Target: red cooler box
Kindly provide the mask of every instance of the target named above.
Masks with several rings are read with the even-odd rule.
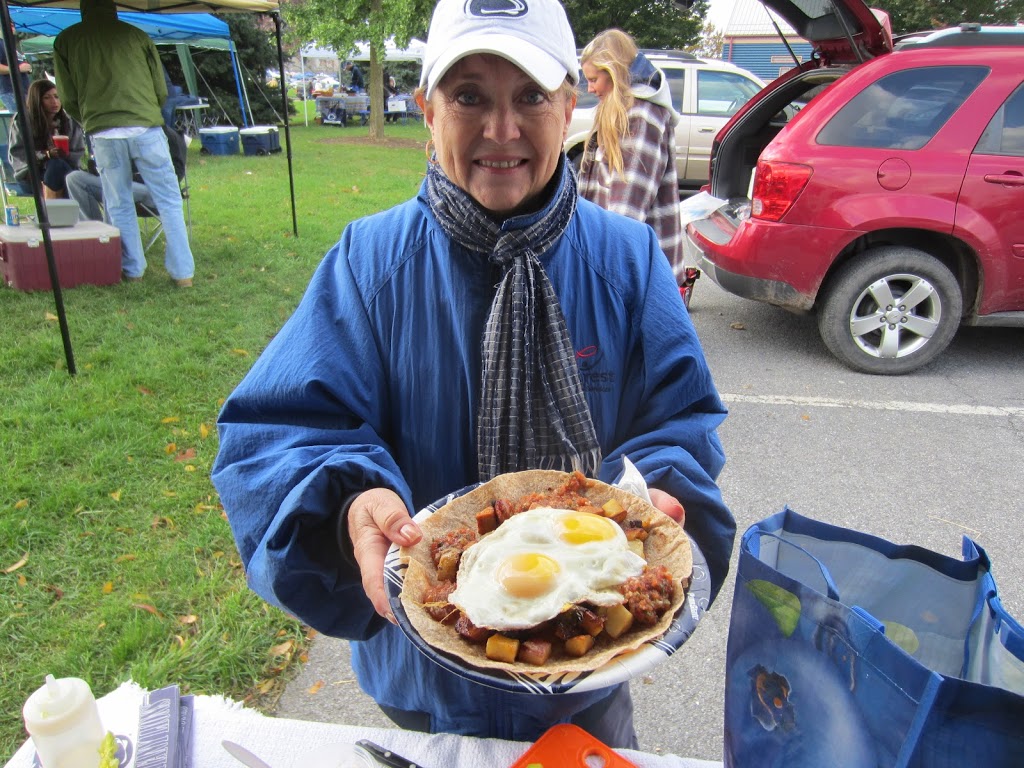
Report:
[[[105,223],[85,220],[71,227],[51,228],[50,235],[61,288],[71,288],[82,284],[107,285],[119,283],[121,279],[121,247],[118,229]],[[52,290],[41,231],[38,227],[25,225],[15,226],[0,225],[0,274],[7,285],[21,291]]]

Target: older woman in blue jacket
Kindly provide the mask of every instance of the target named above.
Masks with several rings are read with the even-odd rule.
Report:
[[[350,224],[316,271],[303,301],[225,404],[219,419],[221,449],[212,473],[254,591],[328,635],[349,638],[359,684],[402,727],[531,741],[556,722],[574,722],[613,746],[636,747],[628,685],[550,697],[499,691],[450,673],[421,654],[394,623],[382,575],[388,546],[416,544],[422,534],[410,514],[448,493],[502,473],[540,467],[582,470],[605,481],[614,481],[626,456],[643,472],[658,507],[682,522],[706,555],[716,586],[726,574],[736,526],[714,481],[725,461],[716,430],[726,415],[670,269],[650,228],[581,200],[561,147],[575,102],[577,68],[574,37],[557,0],[531,0],[528,13],[487,14],[486,3],[441,0],[434,11],[417,99],[432,135],[433,153],[419,195],[404,204]]]

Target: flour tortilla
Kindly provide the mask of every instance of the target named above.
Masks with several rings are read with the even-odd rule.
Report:
[[[640,498],[596,480],[589,480],[582,492],[597,508],[613,497],[628,511],[627,519],[649,521],[649,535],[645,542],[645,556],[650,566],[664,565],[673,576],[675,587],[672,605],[654,626],[642,629],[632,628],[614,641],[605,634],[599,637],[590,651],[582,657],[556,658],[557,650],[546,665],[538,666],[522,662],[506,663],[486,658],[484,646],[471,643],[459,636],[452,625],[443,624],[433,619],[422,606],[422,597],[427,587],[436,583],[436,570],[430,555],[430,542],[445,533],[460,528],[476,529],[475,515],[498,498],[517,499],[529,493],[553,491],[563,486],[571,475],[559,471],[530,470],[501,475],[446,504],[422,523],[423,538],[415,547],[402,547],[400,555],[409,565],[405,575],[401,601],[410,621],[423,640],[436,649],[478,667],[500,669],[523,673],[551,673],[592,671],[602,666],[617,655],[637,649],[644,643],[664,634],[684,601],[692,570],[692,553],[688,537],[678,523]]]

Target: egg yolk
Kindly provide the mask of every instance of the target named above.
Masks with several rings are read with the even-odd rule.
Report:
[[[498,572],[498,581],[509,594],[516,597],[527,598],[537,597],[551,590],[554,586],[554,580],[560,569],[558,563],[553,559],[540,553],[517,553],[507,558],[501,565]]]
[[[592,513],[571,513],[563,516],[560,522],[561,531],[558,538],[570,544],[582,544],[597,541],[606,541],[615,537],[615,523],[599,515]]]

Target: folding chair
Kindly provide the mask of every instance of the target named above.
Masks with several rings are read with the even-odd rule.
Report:
[[[190,241],[192,229],[188,181],[187,176],[187,146],[183,135],[165,125],[164,130],[167,137],[171,156],[180,187],[188,237]],[[144,252],[148,253],[164,231],[155,204],[150,200],[143,202],[136,202],[136,213],[140,221],[140,232],[143,242]]]

